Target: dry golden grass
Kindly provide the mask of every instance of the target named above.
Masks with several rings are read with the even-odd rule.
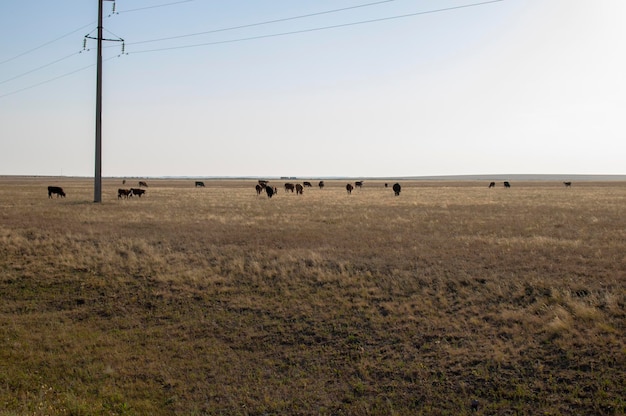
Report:
[[[513,183],[512,189],[488,189],[483,182],[404,182],[399,198],[381,182],[371,181],[347,196],[344,181],[327,181],[325,189],[305,188],[304,195],[286,194],[278,180],[279,194],[272,199],[256,195],[253,180],[205,180],[206,188],[193,188],[193,180],[151,180],[145,197],[117,201],[120,180],[105,179],[103,203],[93,204],[92,180],[59,178],[0,178],[0,415],[143,415],[148,414],[301,415],[625,414],[626,358],[626,183],[576,183],[568,189],[558,182]],[[47,185],[63,185],[68,197],[47,199]]]

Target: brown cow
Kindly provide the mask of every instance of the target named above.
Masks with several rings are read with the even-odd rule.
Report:
[[[264,187],[259,184],[256,184],[255,187],[257,195],[260,195]]]
[[[323,180],[321,181],[319,181],[318,185],[320,189],[323,189],[324,185],[325,185]]]
[[[291,191],[293,193],[295,189],[295,185],[291,183],[285,183],[284,188],[285,186],[285,191]]]
[[[144,181],[139,181],[138,184],[139,187],[148,187],[147,183]]]
[[[130,190],[132,193],[132,195],[138,195],[136,196],[141,197],[146,191],[142,189],[135,188],[131,188]]]
[[[302,195],[303,193],[303,186],[301,184],[297,184],[295,185],[296,193],[297,194],[298,194]]]
[[[495,186],[495,182],[490,182],[488,188],[494,188]]]
[[[347,193],[350,194],[351,194],[351,193],[354,188],[352,185],[353,184],[348,183],[346,186]]]
[[[65,197],[66,195],[62,188],[57,186],[48,186],[48,194],[49,198],[52,198],[52,194],[56,194],[58,199],[58,197]]]
[[[363,184],[363,181],[356,181],[355,183],[355,187],[358,188],[362,188]]]
[[[130,189],[118,189],[118,199],[121,199],[122,197],[126,199],[129,197],[132,197],[133,193]]]

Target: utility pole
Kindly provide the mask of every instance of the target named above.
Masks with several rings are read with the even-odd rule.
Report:
[[[104,40],[123,41],[123,39],[103,39],[103,1],[116,1],[114,0],[98,0],[98,13],[97,40],[97,69],[96,92],[95,137],[95,163],[94,186],[94,203],[100,203],[102,195],[102,43]],[[88,35],[84,38],[95,39]]]
[[[101,154],[102,150],[102,64],[102,51],[103,29],[103,0],[99,0],[98,11],[97,42],[97,69],[96,92],[96,107],[95,122],[96,126],[95,139],[95,164],[94,187],[94,203],[100,203],[102,194],[102,180],[101,176],[102,162]]]

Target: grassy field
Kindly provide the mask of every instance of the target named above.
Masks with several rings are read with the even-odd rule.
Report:
[[[145,197],[117,200],[121,180],[105,179],[102,204],[93,204],[93,183],[90,179],[0,177],[0,415],[539,415],[626,415],[626,182],[574,183],[570,189],[557,182],[512,183],[512,189],[488,189],[485,182],[403,182],[399,198],[381,182],[370,181],[347,196],[344,181],[326,181],[326,188],[305,188],[304,195],[286,194],[278,180],[279,193],[273,199],[255,195],[255,181],[205,180],[206,188],[195,188],[192,180],[150,180]],[[47,199],[47,185],[61,185],[68,197]]]

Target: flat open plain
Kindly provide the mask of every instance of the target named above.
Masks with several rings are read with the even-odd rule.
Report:
[[[284,180],[272,180],[279,193],[271,199],[255,193],[256,180],[204,180],[206,188],[195,188],[193,179],[150,179],[143,198],[117,199],[117,188],[137,187],[137,180],[104,179],[103,203],[94,204],[92,179],[1,177],[0,186],[0,415],[455,415],[534,415],[539,414],[624,415],[626,406],[626,182],[574,182],[570,189],[551,181],[511,182],[511,189],[488,189],[485,181],[403,181],[400,197],[380,181],[369,181],[348,195],[345,180],[326,180],[325,188],[305,188],[303,196],[284,192]],[[63,186],[67,198],[47,198],[48,185]]]

